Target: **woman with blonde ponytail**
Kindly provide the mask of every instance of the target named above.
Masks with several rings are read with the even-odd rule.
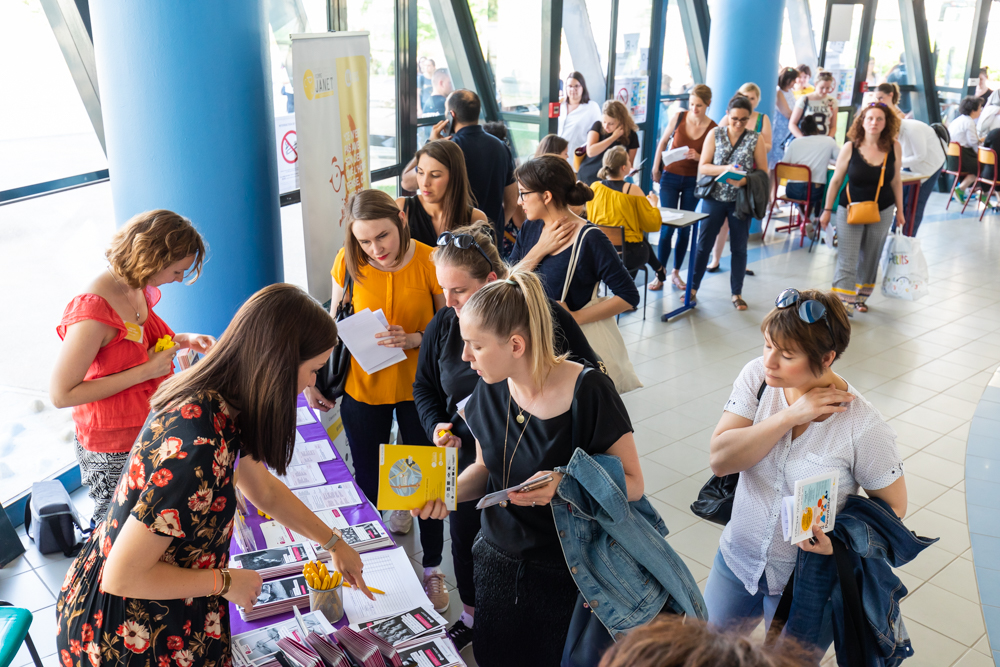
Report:
[[[482,667],[522,663],[528,646],[532,666],[558,667],[578,592],[565,560],[550,505],[563,474],[553,471],[568,464],[577,447],[590,455],[607,454],[621,458],[630,502],[643,496],[642,475],[628,414],[609,377],[555,353],[551,305],[537,275],[516,267],[509,276],[481,287],[462,307],[460,326],[464,347],[463,358],[481,378],[465,407],[465,419],[475,437],[476,459],[458,478],[458,500],[461,504],[551,473],[553,480],[531,491],[511,492],[507,501],[483,509],[481,535],[472,548],[476,594],[476,620],[473,630],[475,658]],[[444,518],[449,513],[441,500],[435,500],[416,513],[423,518]]]

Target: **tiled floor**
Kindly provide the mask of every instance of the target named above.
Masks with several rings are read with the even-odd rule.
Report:
[[[901,606],[916,654],[906,665],[978,667],[992,665],[972,559],[965,507],[965,452],[970,420],[986,384],[1000,363],[1000,277],[997,270],[1000,253],[1000,216],[988,215],[981,224],[972,214],[943,213],[944,195],[934,194],[920,236],[932,279],[931,295],[915,303],[872,297],[870,312],[854,316],[852,342],[836,369],[882,411],[896,432],[905,463],[909,502],[906,526],[922,535],[943,538],[899,572],[910,593]],[[786,286],[829,288],[835,260],[834,251],[821,246],[810,254],[783,238],[751,246],[750,266],[757,274],[745,280],[744,296],[751,309],[736,313],[729,302],[729,273],[709,275],[701,288],[699,308],[668,323],[660,323],[659,314],[676,306],[677,292],[651,293],[645,322],[639,313],[622,317],[620,324],[629,352],[646,387],[625,396],[642,458],[647,492],[670,528],[669,543],[682,555],[703,587],[722,533],[718,527],[695,518],[687,509],[708,476],[708,441],[734,380],[745,363],[760,354],[762,340],[758,325],[780,290]],[[31,554],[0,571],[0,596],[37,611],[33,634],[48,665],[54,666],[53,602],[67,561]],[[414,533],[401,539],[419,573],[419,539]],[[450,588],[455,586],[448,544],[444,566]],[[454,620],[462,611],[456,591],[447,617]],[[11,667],[28,662],[24,651]]]

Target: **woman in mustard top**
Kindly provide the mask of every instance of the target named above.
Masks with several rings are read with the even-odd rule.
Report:
[[[349,202],[345,244],[337,256],[331,273],[333,277],[331,311],[335,312],[343,296],[346,277],[349,273],[353,281],[352,301],[355,312],[381,309],[389,323],[388,333],[376,334],[380,345],[404,349],[407,359],[370,375],[352,358],[340,410],[354,465],[355,479],[367,498],[377,499],[379,446],[389,442],[394,415],[399,428],[400,443],[432,446],[421,425],[414,402],[413,389],[423,332],[437,309],[445,307],[445,300],[430,259],[431,247],[411,239],[403,214],[390,195],[378,190],[365,190],[354,195]],[[421,520],[421,541],[425,557],[425,586],[436,608],[447,607],[447,592],[440,569],[444,527],[441,521]],[[413,520],[407,512],[394,512],[386,518],[389,528],[395,532],[408,532]],[[334,404],[310,387],[305,393],[311,406],[326,411]]]

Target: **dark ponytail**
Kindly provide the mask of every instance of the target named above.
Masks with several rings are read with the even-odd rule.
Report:
[[[585,204],[594,198],[593,192],[589,186],[577,180],[575,174],[567,161],[560,156],[546,154],[525,161],[515,172],[515,179],[528,190],[537,193],[549,192],[552,197],[552,202],[555,207],[578,206]]]

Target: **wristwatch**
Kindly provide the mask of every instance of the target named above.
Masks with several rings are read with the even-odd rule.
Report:
[[[343,539],[342,532],[336,528],[332,528],[332,535],[328,542],[324,544],[322,548],[327,551],[333,551],[337,543]]]

